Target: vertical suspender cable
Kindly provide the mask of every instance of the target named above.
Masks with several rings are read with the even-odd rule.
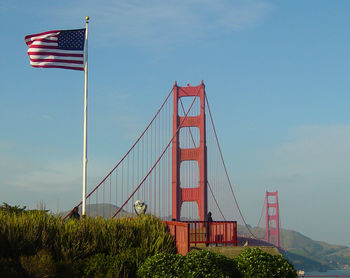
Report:
[[[188,110],[180,124],[177,129],[175,133],[171,138],[166,147],[162,152],[151,168],[146,175],[142,180],[140,183],[132,193],[123,204],[115,213],[112,217],[115,217],[123,208],[133,196],[135,193],[141,186],[146,179],[150,176],[154,169],[165,153],[169,147],[172,142],[172,141],[178,133],[182,125],[187,118],[189,112],[189,110],[190,112],[194,102],[193,100]],[[196,95],[197,97],[200,91],[201,90],[198,90]]]
[[[250,229],[245,220],[238,204],[237,200],[233,191],[233,188],[228,174],[225,162],[223,158],[223,157],[220,145],[218,139],[215,127],[212,116],[208,100],[206,96],[205,96],[208,109],[212,126],[216,141],[220,155],[223,165],[227,180],[228,180],[229,186],[230,189],[233,197],[238,209],[240,215],[246,227],[251,235],[255,238],[257,238]]]

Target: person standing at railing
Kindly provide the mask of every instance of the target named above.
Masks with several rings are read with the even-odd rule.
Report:
[[[73,219],[78,220],[80,219],[80,214],[78,213],[79,209],[78,207],[74,207],[72,211],[71,211],[69,215],[69,219]]]
[[[211,222],[213,222],[212,215],[213,214],[209,211],[207,215],[206,224],[206,242],[207,240],[206,246],[209,246],[210,236],[210,232]]]

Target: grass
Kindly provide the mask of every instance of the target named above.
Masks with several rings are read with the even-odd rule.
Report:
[[[63,265],[71,273],[76,266],[80,272],[87,262],[95,261],[98,267],[100,258],[112,258],[119,263],[113,267],[125,272],[136,273],[136,269],[149,257],[159,253],[176,253],[176,246],[174,240],[163,223],[157,218],[149,215],[132,218],[114,219],[107,220],[101,217],[62,221],[60,217],[56,217],[40,212],[31,212],[11,213],[0,211],[0,274],[1,268],[10,264],[15,266],[11,269],[19,269],[23,273],[39,271],[46,272],[45,265],[51,265],[50,269],[61,269]],[[39,266],[32,269],[33,264]]]

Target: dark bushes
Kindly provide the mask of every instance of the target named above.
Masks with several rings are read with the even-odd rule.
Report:
[[[125,252],[119,255],[113,255],[97,254],[85,260],[83,264],[83,277],[105,277],[107,278],[111,277],[136,277],[136,270],[135,266],[136,264],[134,258],[131,253],[125,253]]]
[[[191,277],[195,278],[208,277],[240,277],[235,260],[204,250],[195,250],[197,251],[192,251],[185,256],[170,254],[159,254],[147,259],[145,263],[138,269],[138,276],[147,278],[156,277]]]
[[[239,254],[236,258],[237,264],[238,262],[238,267],[243,277],[252,278],[263,278],[267,277],[276,278],[291,278],[298,277],[292,265],[284,258],[280,255],[272,255],[257,248],[247,248]]]
[[[137,273],[139,277],[151,278],[154,277],[186,277],[186,274],[188,271],[184,256],[177,254],[171,254],[161,253],[163,254],[158,254],[154,256],[147,259],[143,265],[139,268]]]
[[[137,275],[145,278],[158,277],[220,277],[265,278],[267,277],[272,278],[292,278],[297,277],[296,273],[292,265],[280,255],[271,255],[258,248],[246,248],[237,258],[232,259],[203,250],[197,251],[192,251],[185,256],[169,254],[159,254],[149,258],[145,262],[138,270]]]

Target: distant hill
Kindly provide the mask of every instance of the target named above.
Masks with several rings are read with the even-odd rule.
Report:
[[[291,254],[299,256],[299,258],[305,258],[315,260],[321,263],[321,264],[329,269],[350,269],[350,248],[345,246],[335,245],[319,241],[315,241],[297,232],[289,230],[282,230],[282,247],[286,249]]]
[[[119,207],[112,204],[104,203],[100,204],[94,204],[86,205],[86,212],[88,216],[93,217],[100,216],[105,218],[109,218],[114,215],[114,214],[119,208]],[[117,218],[128,217],[132,215],[124,210],[123,210],[115,217]],[[63,217],[69,213],[69,211],[64,211],[57,214]],[[79,212],[81,215],[81,210]]]
[[[280,251],[283,255],[289,259],[297,269],[302,269],[308,271],[325,271],[328,269],[350,269],[350,248],[346,246],[334,245],[319,241],[315,241],[298,232],[290,230],[282,229],[280,233],[280,244],[282,248]],[[255,227],[250,229],[259,237],[263,238],[265,234],[265,229]],[[238,225],[238,235],[250,237],[250,235],[246,228],[243,226]]]

